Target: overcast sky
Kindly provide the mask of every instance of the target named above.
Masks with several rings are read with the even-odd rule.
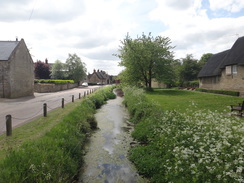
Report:
[[[32,55],[33,61],[48,59],[50,63],[54,63],[58,59],[65,63],[69,53],[76,53],[86,64],[87,70],[91,73],[95,69],[103,70],[112,75],[117,75],[123,68],[118,66],[119,59],[112,55],[117,53],[121,41],[129,33],[133,39],[138,35],[147,34],[151,32],[153,36],[158,36],[169,37],[175,47],[174,52],[175,58],[182,58],[189,54],[193,54],[194,58],[199,59],[205,53],[217,53],[230,48],[238,37],[244,36],[244,0],[0,0],[0,40],[15,40],[16,37],[24,39]]]

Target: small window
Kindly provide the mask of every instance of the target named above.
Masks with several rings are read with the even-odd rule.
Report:
[[[230,70],[232,70],[232,74],[237,74],[237,65],[232,65],[232,69]]]
[[[231,70],[232,67],[230,66],[226,66],[226,75],[231,75],[232,68]]]

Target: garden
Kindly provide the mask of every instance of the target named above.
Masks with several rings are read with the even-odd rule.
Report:
[[[132,88],[125,88],[125,103],[131,115],[131,121],[135,123],[135,129],[132,135],[139,143],[130,151],[130,159],[136,166],[138,171],[153,182],[222,182],[244,182],[244,123],[243,119],[230,113],[230,105],[242,102],[243,98],[181,90],[156,89],[155,91],[145,93],[142,89]]]

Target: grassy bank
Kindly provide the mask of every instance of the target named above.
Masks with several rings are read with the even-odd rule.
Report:
[[[61,109],[58,109],[49,113],[47,118],[41,118],[27,124],[13,131],[13,137],[7,138],[1,135],[1,147],[0,178],[0,182],[7,182],[11,183],[22,182],[71,182],[76,179],[76,177],[82,164],[83,148],[87,138],[92,129],[96,128],[96,122],[94,118],[95,110],[105,103],[105,101],[116,96],[112,92],[112,87],[104,87],[79,102],[75,102],[74,106],[65,106],[65,110]]]
[[[197,109],[208,109],[212,111],[216,111],[220,112],[229,111],[230,107],[231,104],[235,105],[239,103],[242,103],[243,99],[244,98],[229,96],[221,95],[205,93],[199,92],[182,90],[160,89],[155,89],[154,92],[148,92],[147,95],[148,98],[153,100],[160,104],[163,108],[165,110],[175,110],[179,111],[184,112],[188,109],[193,105],[197,105]]]
[[[242,98],[223,96],[188,91],[168,90],[157,90],[154,92],[145,94],[143,91],[135,88],[128,88],[124,90],[125,92],[125,102],[132,117],[132,121],[137,124],[132,135],[141,144],[133,148],[130,152],[130,158],[136,166],[139,172],[150,178],[152,182],[243,182],[244,166],[243,151],[244,153],[244,126],[243,119],[238,118],[229,114],[230,109],[228,105],[242,102]]]

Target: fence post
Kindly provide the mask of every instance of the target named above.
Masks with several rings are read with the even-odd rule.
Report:
[[[81,97],[81,93],[79,93],[79,100]]]
[[[45,102],[43,105],[43,116],[46,117],[47,115],[47,104]]]
[[[74,102],[74,95],[72,95],[72,102]]]
[[[7,115],[6,118],[6,134],[7,136],[11,136],[12,134],[12,116],[11,115]]]
[[[64,108],[64,98],[62,98],[62,108]]]
[[[86,92],[84,92],[84,97],[86,97]]]

